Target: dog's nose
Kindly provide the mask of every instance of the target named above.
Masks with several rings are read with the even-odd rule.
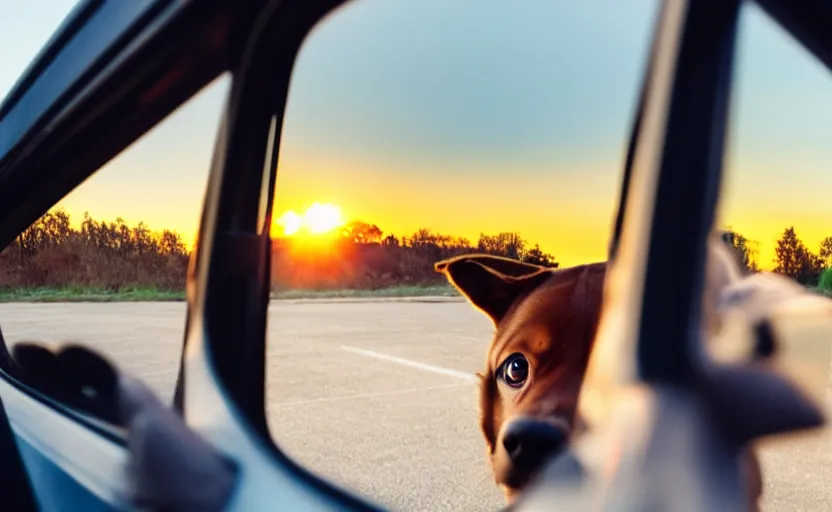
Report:
[[[545,421],[528,418],[518,418],[505,427],[502,442],[513,467],[517,470],[526,471],[533,471],[550,457],[560,451],[566,444],[569,435],[565,430]]]

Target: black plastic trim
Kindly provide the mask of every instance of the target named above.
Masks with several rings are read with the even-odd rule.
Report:
[[[25,78],[4,106],[7,111],[0,122],[0,247],[4,246],[79,184],[226,69],[230,60],[228,50],[229,31],[235,20],[234,4],[217,0],[181,1],[157,0],[135,13],[137,17],[127,19],[122,10],[133,3],[109,2],[88,16],[83,27],[71,22],[64,27],[72,36],[57,36],[52,44],[62,48],[42,52],[43,63],[32,66],[32,73],[49,71],[49,77]],[[113,34],[111,25],[124,27],[125,34]],[[87,50],[100,47],[107,49],[100,52]],[[36,88],[39,83],[47,83],[48,87]]]
[[[649,232],[646,241],[646,265],[641,290],[636,349],[638,374],[642,380],[684,384],[692,377],[691,337],[697,337],[706,243],[713,222],[722,169],[723,149],[731,84],[732,63],[740,4],[739,0],[694,0],[665,3],[653,47],[654,53],[630,144],[622,205],[626,205],[630,195],[631,174],[656,175],[653,210],[648,212]],[[656,58],[659,45],[674,45],[676,54],[672,61],[659,63]],[[621,230],[639,230],[639,226],[624,221],[621,210]],[[679,9],[680,24],[668,23]],[[653,194],[652,189],[639,192]],[[661,51],[674,51],[665,46]]]
[[[0,104],[0,119],[4,118],[7,114],[29,90],[34,82],[45,73],[49,66],[64,48],[74,35],[82,28],[101,5],[104,0],[81,0],[67,15],[57,29],[14,84]]]
[[[194,256],[195,267],[189,278],[188,287],[195,290],[193,303],[189,303],[188,328],[202,327],[198,337],[206,341],[204,350],[209,363],[232,400],[236,410],[254,430],[280,465],[306,485],[337,503],[341,510],[377,511],[381,509],[366,499],[319,477],[284,454],[270,435],[265,415],[265,390],[266,318],[269,304],[271,248],[270,232],[260,225],[270,218],[272,201],[267,201],[264,212],[261,196],[273,197],[277,160],[286,101],[296,55],[307,35],[319,21],[345,1],[341,0],[314,0],[283,2],[275,0],[264,10],[250,32],[251,36],[241,47],[240,60],[233,67],[234,80],[228,104],[218,133],[200,229],[199,244]],[[179,376],[180,386],[188,380],[186,373]],[[272,167],[264,177],[264,165],[268,162]],[[179,406],[188,395],[180,393]]]
[[[832,72],[832,17],[832,0],[754,0],[757,4],[798,41],[803,47],[820,60],[823,65]]]
[[[5,160],[14,148],[22,143],[26,137],[37,131],[40,119],[48,117],[51,111],[61,108],[61,98],[72,97],[75,89],[100,73],[135,36],[168,4],[171,0],[138,0],[131,2],[92,2],[70,19],[65,28],[45,49],[35,63],[32,72],[27,74],[0,108],[0,161]]]
[[[3,506],[18,512],[38,511],[38,504],[18,447],[16,437],[12,429],[2,398],[0,398],[0,489],[3,489]]]

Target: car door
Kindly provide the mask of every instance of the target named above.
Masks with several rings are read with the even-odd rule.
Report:
[[[247,509],[306,503],[306,508],[369,509],[373,507],[304,473],[263,442],[262,370],[264,295],[263,279],[268,267],[268,233],[261,230],[270,213],[260,198],[270,196],[274,174],[262,158],[273,159],[292,58],[304,34],[316,20],[339,2],[180,2],[153,0],[127,3],[83,1],[76,6],[0,107],[0,186],[3,246],[95,171],[222,72],[231,71],[235,78],[215,151],[198,249],[189,286],[188,338],[201,339],[185,343],[185,393],[176,396],[186,420],[194,429],[212,431],[214,442],[238,444],[240,456],[249,459],[253,476],[244,487],[273,479],[261,492],[242,492],[238,506]],[[129,508],[126,439],[122,428],[105,415],[79,409],[16,375],[5,345],[0,395],[3,403],[4,488],[16,490],[5,502],[17,510],[108,510]]]

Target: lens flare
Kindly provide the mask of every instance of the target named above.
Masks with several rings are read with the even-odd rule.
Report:
[[[320,235],[332,232],[345,224],[345,221],[340,207],[332,204],[315,202],[301,215],[292,210],[287,211],[279,218],[275,222],[276,225],[281,227],[284,236],[298,236],[306,234],[311,235]]]
[[[298,232],[303,227],[303,219],[293,211],[290,210],[283,214],[275,223],[283,228],[283,235],[289,236]]]

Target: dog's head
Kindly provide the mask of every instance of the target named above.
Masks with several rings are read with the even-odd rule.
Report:
[[[487,353],[485,370],[481,375],[480,401],[481,423],[496,481],[504,488],[509,499],[529,482],[548,459],[564,448],[575,429],[577,401],[600,315],[606,263],[597,263],[562,269],[551,269],[487,255],[465,255],[439,262],[434,266],[476,307],[491,319],[495,327],[495,333]]]

